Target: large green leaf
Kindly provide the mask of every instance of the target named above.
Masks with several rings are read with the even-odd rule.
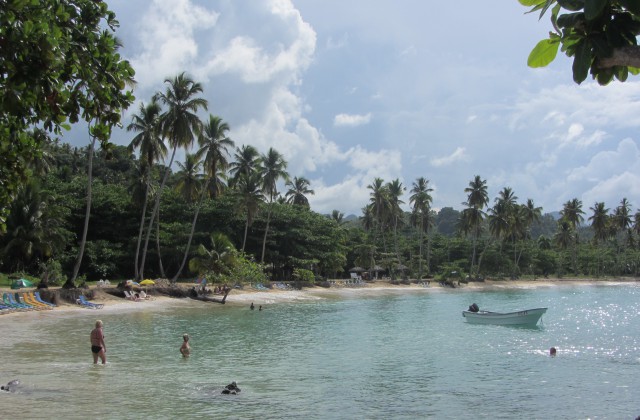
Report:
[[[577,11],[582,10],[585,6],[585,0],[557,0],[558,4],[559,4],[565,9],[571,11]]]
[[[557,54],[559,46],[558,40],[546,39],[540,41],[534,48],[529,55],[527,62],[528,66],[533,68],[544,67],[551,63],[555,58]]]
[[[575,56],[572,68],[573,70],[573,78],[575,82],[579,84],[587,78],[589,70],[591,66],[592,59],[591,54],[591,48],[590,44],[586,39],[576,45]]]
[[[585,0],[584,5],[585,16],[587,20],[591,21],[599,17],[603,11],[609,0]]]
[[[530,7],[531,6],[536,6],[544,3],[548,0],[518,0],[521,5]]]

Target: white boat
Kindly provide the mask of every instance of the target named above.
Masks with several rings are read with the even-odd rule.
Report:
[[[468,323],[477,324],[511,325],[518,325],[535,326],[543,315],[547,310],[547,308],[535,308],[515,312],[501,313],[481,310],[473,311],[463,311],[462,314],[466,319]]]

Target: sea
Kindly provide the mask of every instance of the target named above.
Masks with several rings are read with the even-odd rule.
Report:
[[[19,378],[20,383],[13,392],[0,392],[0,418],[7,419],[200,419],[634,419],[640,415],[640,283],[598,283],[491,289],[446,289],[437,287],[376,292],[365,291],[315,296],[303,293],[279,302],[258,294],[254,300],[256,309],[236,302],[230,293],[227,305],[180,300],[149,310],[47,312],[31,316],[0,316],[0,383]],[[461,312],[474,302],[482,309],[507,312],[547,306],[548,310],[535,328],[467,324]],[[104,322],[108,364],[93,365],[88,336],[97,318]],[[191,358],[182,358],[179,352],[184,332],[191,336]],[[221,390],[235,380],[241,391],[235,395],[223,395]],[[549,357],[550,347],[557,347],[557,356]]]

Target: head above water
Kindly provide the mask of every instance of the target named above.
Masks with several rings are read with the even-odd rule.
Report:
[[[183,338],[185,342],[188,341],[189,341],[189,335],[185,333],[184,335],[183,333]]]
[[[550,350],[550,354],[551,356],[555,356],[557,352],[557,349],[555,347],[551,347]]]
[[[95,324],[95,327],[98,328],[102,328],[103,326],[103,322],[101,320],[97,320]]]

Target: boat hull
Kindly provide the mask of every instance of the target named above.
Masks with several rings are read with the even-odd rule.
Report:
[[[522,325],[535,326],[543,315],[547,310],[547,308],[535,308],[521,311],[507,313],[503,313],[484,311],[473,312],[467,311],[462,312],[463,317],[465,317],[468,323],[475,324],[511,325]]]

